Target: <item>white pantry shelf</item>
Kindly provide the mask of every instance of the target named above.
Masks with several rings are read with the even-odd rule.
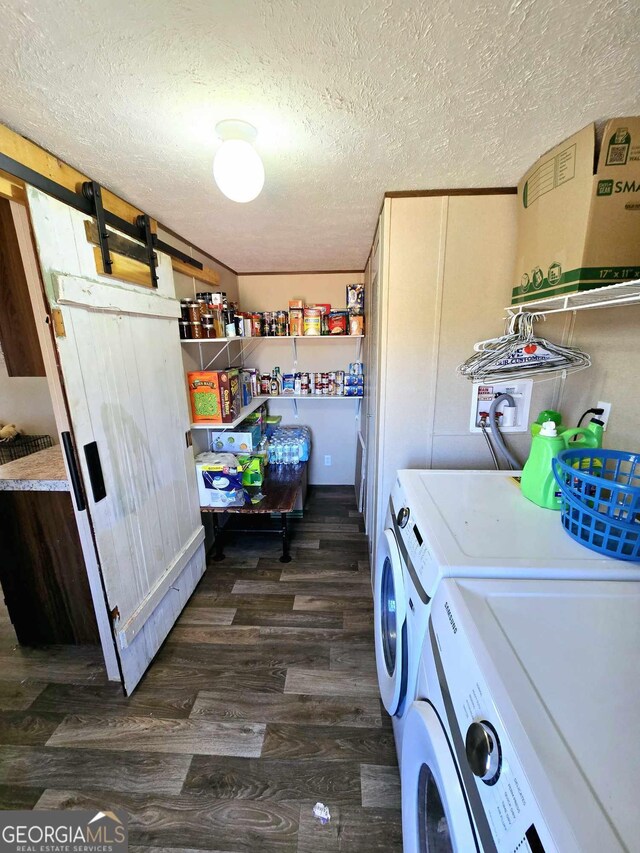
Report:
[[[531,313],[550,314],[634,304],[640,304],[640,279],[636,279],[577,293],[546,297],[516,305],[511,305],[506,309],[509,315],[526,312]]]
[[[191,429],[224,430],[234,429],[250,414],[262,405],[265,399],[270,399],[267,397],[254,397],[250,404],[241,408],[239,416],[230,423],[191,423]]]
[[[277,395],[260,395],[253,399],[258,399],[262,401],[297,400],[338,400],[355,400],[362,399],[362,395],[326,395],[304,394],[283,394]]]
[[[213,344],[222,345],[233,342],[245,342],[254,341],[258,342],[267,341],[285,341],[295,339],[315,341],[326,341],[351,340],[365,337],[362,335],[287,335],[285,336],[236,336],[221,338],[181,339],[181,344]]]
[[[226,345],[233,342],[246,340],[240,336],[233,336],[235,337],[215,338],[187,339],[181,339],[181,344],[203,344]]]
[[[289,401],[293,402],[295,417],[297,418],[299,414],[298,409],[298,400],[329,401],[357,401],[356,412],[356,420],[359,418],[363,396],[329,395],[301,394],[297,395],[293,394],[281,394],[279,395],[261,395],[254,399],[262,401]]]
[[[266,341],[276,341],[296,339],[314,341],[326,341],[330,340],[334,341],[343,340],[351,340],[365,337],[363,335],[330,335],[297,335],[275,336],[253,336],[244,339],[247,340],[252,339]]]
[[[293,352],[293,364],[295,369],[298,362],[297,346],[299,341],[330,341],[334,342],[343,341],[356,341],[355,361],[360,361],[362,352],[362,341],[365,335],[289,335],[287,336],[238,336],[223,338],[181,339],[181,344],[196,345],[214,345],[216,349],[215,354],[202,369],[207,371],[216,360],[220,359],[230,344],[240,342],[239,357],[244,364],[244,359],[253,353],[261,343],[275,341],[291,341]]]

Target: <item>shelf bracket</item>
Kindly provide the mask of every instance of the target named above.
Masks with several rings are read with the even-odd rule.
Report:
[[[206,365],[203,370],[207,371],[219,357],[228,349],[229,349],[230,343],[228,340],[227,342],[213,357]]]
[[[262,337],[250,337],[251,344],[250,342],[246,350],[245,347],[244,338],[241,346],[241,360],[244,367],[245,358],[250,356],[259,346],[262,340]]]
[[[294,415],[295,419],[299,419],[298,407],[298,403],[297,399],[293,399],[294,409]]]
[[[357,400],[356,412],[355,416],[355,420],[358,421],[360,417],[361,407],[362,401],[362,397],[358,397]]]
[[[358,362],[362,361],[361,360],[362,350],[362,337],[359,337],[357,342],[356,353],[356,357],[355,361]]]
[[[294,337],[292,337],[293,361],[294,373],[298,365],[297,343],[297,339]]]

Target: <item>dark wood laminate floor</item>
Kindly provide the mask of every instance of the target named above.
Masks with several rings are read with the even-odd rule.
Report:
[[[4,612],[0,612],[0,808],[122,808],[129,814],[130,845],[133,853],[165,853],[200,850],[218,853],[362,853],[402,851],[399,782],[391,726],[379,700],[375,672],[370,579],[366,540],[351,488],[317,487],[310,490],[304,519],[292,522],[292,563],[280,564],[276,538],[254,537],[228,547],[225,561],[210,564],[204,578],[135,694],[127,700],[118,687],[106,682],[98,653],[91,649],[20,649]],[[331,822],[323,826],[312,815],[312,806],[320,800],[331,809]]]

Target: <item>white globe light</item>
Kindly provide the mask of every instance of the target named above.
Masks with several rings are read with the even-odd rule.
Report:
[[[250,143],[242,139],[225,139],[215,155],[213,166],[213,172],[216,183],[223,194],[233,201],[241,203],[246,203],[255,199],[260,193],[263,187],[265,178],[264,166],[259,155]]]

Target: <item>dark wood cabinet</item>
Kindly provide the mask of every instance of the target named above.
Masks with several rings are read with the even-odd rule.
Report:
[[[26,645],[57,644],[98,644],[99,636],[70,494],[65,491],[0,491],[0,582],[9,614],[20,643]]]
[[[23,264],[19,248],[10,202],[6,199],[0,197],[0,343],[6,364],[8,376],[15,377],[45,376],[45,370]]]

